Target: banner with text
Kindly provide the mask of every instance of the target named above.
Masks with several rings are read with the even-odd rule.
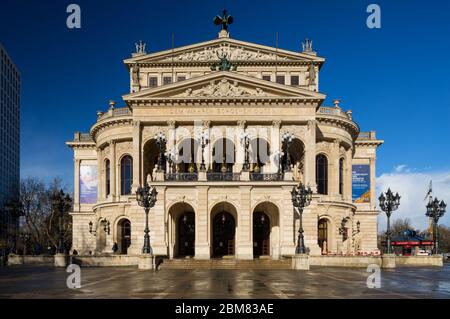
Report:
[[[370,197],[370,165],[353,165],[352,172],[352,196],[353,202],[358,203],[370,203],[371,198]]]

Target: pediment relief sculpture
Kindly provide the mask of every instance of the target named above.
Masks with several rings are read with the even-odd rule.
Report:
[[[178,97],[235,97],[258,96],[268,96],[261,88],[255,88],[254,90],[241,87],[237,81],[231,82],[226,79],[223,79],[218,82],[212,81],[206,86],[202,88],[196,90],[189,88]]]
[[[217,56],[227,56],[229,60],[239,60],[243,61],[256,60],[278,60],[282,61],[288,58],[280,56],[277,57],[275,53],[267,53],[259,51],[252,51],[248,50],[243,47],[233,47],[229,46],[207,47],[202,50],[198,51],[193,51],[184,53],[173,57],[174,61],[189,62],[193,61],[197,62],[208,61],[212,61],[217,60]],[[167,58],[167,61],[171,61],[172,58]]]

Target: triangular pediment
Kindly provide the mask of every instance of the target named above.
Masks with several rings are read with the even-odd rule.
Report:
[[[279,84],[249,76],[240,73],[229,71],[219,71],[171,84],[143,90],[123,96],[123,99],[128,102],[149,100],[178,99],[277,99],[296,99],[322,101],[325,99],[325,95],[307,89]]]
[[[164,63],[193,63],[212,62],[218,60],[218,56],[226,55],[229,60],[243,63],[248,62],[268,62],[272,61],[287,62],[303,62],[307,63],[314,62],[320,65],[324,62],[324,58],[312,54],[290,51],[228,38],[221,38],[213,40],[167,50],[149,54],[145,54],[133,57],[124,61],[126,65],[139,64]]]

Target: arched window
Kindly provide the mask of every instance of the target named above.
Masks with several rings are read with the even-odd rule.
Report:
[[[106,159],[105,164],[105,196],[109,196],[110,194],[110,160],[108,159]]]
[[[121,163],[121,195],[127,195],[131,194],[131,190],[133,174],[133,160],[131,156],[127,155],[122,158]]]
[[[343,195],[344,191],[344,160],[342,157],[339,161],[339,194],[342,195]]]
[[[327,195],[328,193],[328,161],[325,155],[323,154],[319,154],[316,158],[316,177],[317,189],[319,194]]]

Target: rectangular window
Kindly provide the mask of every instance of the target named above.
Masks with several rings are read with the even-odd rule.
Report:
[[[186,80],[186,76],[178,76],[177,78],[177,82],[183,81]]]
[[[153,76],[149,77],[149,87],[153,88],[158,86],[158,81],[157,77]]]
[[[164,76],[163,79],[163,85],[167,85],[172,83],[172,77],[170,76]]]
[[[299,77],[298,75],[295,75],[291,76],[291,85],[294,86],[298,86],[299,84]]]
[[[285,84],[285,76],[283,75],[277,75],[276,78],[276,83],[281,84]]]
[[[269,75],[264,75],[263,74],[262,79],[267,81],[271,81],[271,76]]]

